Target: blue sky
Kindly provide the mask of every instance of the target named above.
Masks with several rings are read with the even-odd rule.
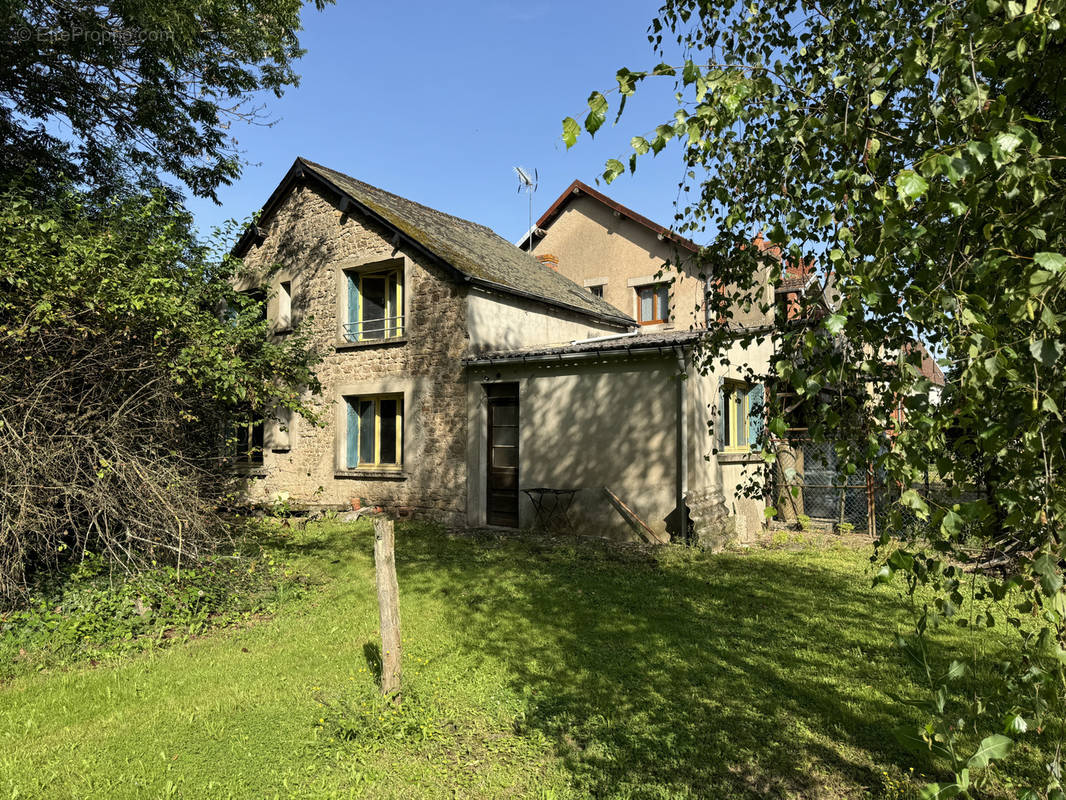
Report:
[[[301,43],[309,51],[297,66],[302,82],[279,99],[262,98],[276,123],[273,127],[236,126],[232,132],[249,163],[240,182],[220,190],[221,206],[194,198],[189,203],[202,231],[231,218],[243,219],[261,206],[298,154],[408,198],[488,226],[514,242],[528,227],[528,199],[518,193],[514,165],[538,169],[541,184],[533,202],[536,219],[576,177],[592,185],[608,157],[628,158],[630,136],[646,133],[673,114],[672,81],[658,78],[631,102],[617,127],[612,128],[613,114],[593,140],[584,134],[568,152],[561,140],[561,121],[567,114],[583,120],[588,93],[613,87],[617,68],[644,69],[657,63],[645,33],[659,3],[627,0],[580,0],[576,2],[394,2],[360,3],[342,0],[322,13],[306,8]],[[655,159],[645,155],[635,173],[598,187],[614,198],[664,225],[670,225],[682,167],[676,147],[669,147]]]

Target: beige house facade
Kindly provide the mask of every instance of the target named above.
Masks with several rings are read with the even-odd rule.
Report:
[[[323,359],[317,370],[323,391],[309,398],[320,422],[277,417],[265,420],[261,448],[248,463],[248,499],[267,503],[284,492],[291,502],[315,506],[375,505],[460,526],[534,527],[545,524],[623,538],[635,535],[604,492],[607,488],[661,537],[686,533],[678,507],[686,508],[705,542],[714,544],[753,533],[762,520],[762,501],[738,494],[737,485],[762,472],[761,457],[750,449],[758,419],[748,415],[755,388],[743,385],[740,374],[699,374],[691,360],[700,333],[676,321],[644,326],[615,294],[599,296],[563,268],[564,259],[612,262],[614,249],[597,256],[574,238],[570,250],[555,242],[561,267],[557,270],[477,224],[425,207],[304,159],[298,158],[236,247],[253,284],[268,290],[268,315],[279,338],[306,329]],[[653,276],[666,249],[662,239],[627,230],[617,252]],[[707,419],[725,413],[729,433],[712,434]],[[677,283],[686,291],[700,291],[695,278]],[[615,272],[601,266],[609,286]]]
[[[619,203],[581,181],[574,181],[538,220],[518,245],[631,317],[646,331],[706,329],[707,315],[704,300],[707,282],[714,280],[713,265],[700,262],[698,245]],[[767,317],[754,303],[751,307],[733,309],[731,324],[758,325],[767,323]],[[768,270],[761,277],[768,299],[773,296]]]

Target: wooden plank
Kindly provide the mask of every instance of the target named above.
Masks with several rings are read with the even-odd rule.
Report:
[[[381,691],[384,696],[394,695],[398,700],[401,685],[401,637],[398,601],[398,586],[395,566],[394,545],[394,521],[378,515],[373,521],[375,534],[374,551],[382,644],[382,662]]]
[[[612,505],[636,533],[647,542],[653,544],[666,544],[667,542],[659,537],[647,524],[615,494],[609,488],[605,487],[603,489]]]

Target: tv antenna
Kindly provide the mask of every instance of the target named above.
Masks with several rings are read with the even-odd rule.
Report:
[[[528,249],[531,253],[533,246],[533,194],[536,190],[538,185],[539,177],[535,168],[531,178],[529,171],[517,165],[514,170],[519,180],[518,193],[524,189],[528,192],[529,200]]]

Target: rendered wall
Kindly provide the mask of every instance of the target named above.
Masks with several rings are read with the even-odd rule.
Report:
[[[582,287],[590,283],[603,284],[603,300],[636,319],[636,294],[633,283],[651,283],[667,260],[674,266],[664,272],[663,278],[675,278],[671,293],[671,323],[647,326],[647,330],[677,329],[682,331],[705,326],[704,301],[704,280],[691,252],[666,239],[660,239],[655,232],[584,194],[571,199],[561,214],[551,222],[544,237],[536,240],[533,249],[534,254],[551,254],[559,257],[559,271]],[[757,305],[746,308],[735,308],[730,322],[743,324],[763,324],[767,317]],[[773,295],[768,285],[764,296],[766,304],[773,305]],[[764,272],[760,279],[764,285],[770,273]]]
[[[566,343],[573,340],[622,333],[629,329],[625,326],[598,322],[586,317],[500,294],[491,294],[471,288],[467,295],[466,317],[470,352],[476,353],[500,349],[515,349],[534,345]]]
[[[629,528],[612,508],[602,490],[608,486],[656,531],[665,532],[664,518],[674,508],[677,405],[675,395],[678,367],[672,357],[616,358],[597,364],[575,362],[552,366],[520,365],[470,369],[468,385],[468,423],[469,525],[484,525],[487,444],[484,382],[513,381],[519,382],[520,488],[542,487],[580,489],[569,514],[578,532],[626,539],[634,537]],[[533,526],[535,512],[526,496],[520,493],[520,525]]]
[[[689,473],[692,492],[719,491],[726,510],[735,523],[737,539],[742,542],[749,540],[760,530],[765,521],[764,510],[766,504],[763,496],[749,497],[738,491],[739,487],[748,484],[751,478],[757,478],[757,486],[761,484],[765,470],[761,453],[717,453],[717,435],[719,392],[724,380],[746,380],[746,364],[759,374],[767,373],[773,346],[770,339],[746,346],[736,342],[725,354],[730,364],[723,366],[715,359],[708,361],[706,370],[690,365],[688,383],[691,400]]]
[[[702,309],[704,284],[692,253],[666,239],[660,240],[656,233],[585,195],[579,195],[569,201],[562,213],[551,222],[545,236],[535,240],[534,254],[553,254],[559,258],[559,272],[583,286],[604,279],[604,299],[626,314],[637,318],[635,283],[650,282],[668,260],[674,267],[664,272],[664,279],[675,279],[671,291],[671,322],[662,326],[648,326],[649,329],[704,327],[705,317]],[[758,307],[734,310],[733,323],[762,324],[767,318]],[[772,305],[772,296],[767,289],[766,302]]]

